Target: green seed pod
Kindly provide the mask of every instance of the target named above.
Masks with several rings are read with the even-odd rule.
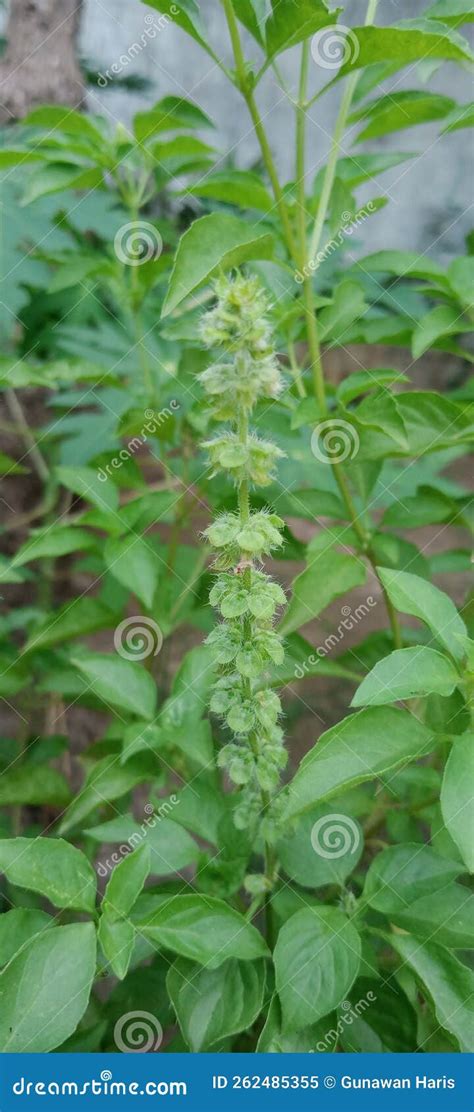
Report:
[[[277,723],[282,709],[278,695],[266,683],[267,672],[284,660],[282,640],[273,626],[278,608],[286,603],[284,590],[254,563],[282,545],[283,520],[268,510],[252,510],[248,501],[251,486],[264,486],[272,481],[276,464],[283,454],[273,443],[262,440],[248,428],[248,418],[260,398],[278,398],[282,385],[268,318],[268,300],[257,279],[238,276],[231,280],[222,278],[214,285],[218,304],[202,319],[201,336],[206,346],[224,349],[226,356],[198,376],[209,400],[210,411],[217,421],[229,421],[230,426],[205,443],[213,473],[226,472],[238,487],[238,512],[221,514],[204,532],[216,554],[215,565],[218,575],[210,593],[210,604],[218,610],[222,619],[206,640],[213,646],[220,673],[213,688],[209,706],[235,738],[221,749],[217,760],[239,791],[233,818],[237,827],[251,829],[265,818],[266,826],[271,826],[271,795],[277,790],[281,772],[286,762],[282,731]]]

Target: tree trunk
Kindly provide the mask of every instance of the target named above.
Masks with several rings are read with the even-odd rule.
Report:
[[[11,10],[6,34],[8,46],[0,64],[0,118],[2,122],[13,121],[23,116],[32,108],[43,103],[56,103],[80,107],[84,97],[83,77],[76,57],[75,43],[81,0],[11,0]]]

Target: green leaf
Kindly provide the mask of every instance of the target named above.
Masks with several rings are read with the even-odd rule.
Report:
[[[349,279],[345,279],[337,285],[334,291],[333,304],[322,310],[319,316],[321,339],[326,343],[331,342],[331,346],[343,343],[345,333],[354,320],[363,315],[367,308],[365,300],[364,292],[359,284]]]
[[[10,474],[24,474],[28,472],[28,468],[26,468],[20,464],[13,458],[0,451],[0,475],[2,476]]]
[[[56,558],[74,552],[94,548],[97,543],[97,539],[85,530],[70,526],[47,526],[32,534],[16,554],[12,562],[14,567],[21,566],[35,559],[46,557],[52,557]]]
[[[352,188],[366,181],[373,181],[380,174],[415,156],[415,152],[390,152],[362,153],[358,152],[356,157],[345,157],[338,160],[337,165],[336,175],[347,187]],[[315,177],[314,192],[318,195],[322,187],[324,173],[324,169]]]
[[[103,171],[99,167],[85,168],[66,162],[52,162],[36,170],[31,177],[22,200],[22,205],[27,205],[47,195],[71,189],[78,190],[90,190],[101,186],[103,182]]]
[[[466,628],[451,599],[441,590],[424,579],[407,572],[380,567],[376,569],[392,603],[398,610],[418,618],[427,624],[436,640],[457,660],[462,660],[464,656],[463,642],[467,635]]]
[[[57,611],[51,611],[42,625],[30,635],[23,649],[24,653],[53,646],[67,640],[74,638],[116,625],[118,618],[118,614],[114,612],[97,598],[84,596],[66,603]]]
[[[303,759],[288,789],[288,802],[285,814],[288,819],[297,816],[319,801],[337,794],[343,789],[384,774],[426,754],[433,748],[434,740],[431,731],[408,712],[390,707],[374,707],[351,715],[322,735],[317,744]]]
[[[426,91],[400,91],[376,99],[355,112],[350,118],[351,123],[363,121],[366,125],[357,137],[357,142],[363,141],[434,120],[443,118],[455,108],[455,101],[448,97]]]
[[[216,969],[229,958],[234,957],[245,961],[268,955],[268,949],[261,934],[229,905],[216,898],[194,894],[190,895],[178,895],[167,900],[144,921],[140,921],[137,925],[144,935],[159,946],[173,951],[211,969]]]
[[[474,258],[469,256],[456,259],[448,266],[448,277],[450,285],[461,305],[468,310],[472,307],[474,288]]]
[[[253,36],[262,48],[264,48],[264,26],[267,14],[266,5],[266,0],[233,0],[233,6],[237,17],[240,21]]]
[[[94,653],[85,650],[72,658],[72,663],[85,677],[93,694],[110,708],[115,707],[150,720],[155,714],[157,693],[155,684],[151,676],[140,664],[123,659],[117,655]]]
[[[199,1053],[209,1050],[222,1039],[250,1028],[257,1018],[262,1008],[265,985],[265,965],[264,961],[252,962],[241,962],[231,959],[213,970],[201,967],[183,958],[178,958],[172,966],[167,977],[167,988],[184,1038],[192,1053]]]
[[[86,857],[80,850],[59,838],[22,838],[0,839],[0,871],[4,873],[11,884],[39,893],[56,906],[62,908],[74,908],[81,911],[92,912],[95,906],[96,886],[96,876]]]
[[[464,734],[454,742],[453,746],[446,765],[441,791],[441,808],[444,822],[451,837],[458,848],[469,872],[474,873],[474,800],[472,787],[474,774],[474,734]]]
[[[396,650],[377,663],[358,688],[351,702],[351,706],[378,705],[435,693],[444,696],[449,696],[461,680],[450,659],[437,651],[425,646]]]
[[[172,5],[172,15],[170,15],[170,7],[169,0],[145,0],[146,4],[167,16],[169,22],[173,22],[193,38],[208,53],[213,57],[213,52],[209,44],[208,32],[201,23],[200,10],[197,0],[180,0]]]
[[[462,864],[440,856],[429,846],[422,843],[413,843],[388,847],[376,856],[368,869],[363,894],[363,900],[368,902],[375,909],[388,915],[403,909],[423,897],[442,893],[462,872]]]
[[[316,888],[331,884],[343,886],[347,878],[359,862],[363,849],[363,838],[359,825],[349,816],[334,813],[334,808],[329,805],[323,805],[313,809],[298,820],[294,831],[288,830],[278,845],[278,855],[282,866],[288,877],[304,887]]]
[[[451,948],[462,949],[474,947],[474,894],[468,891],[463,884],[450,884],[441,891],[434,894],[425,895],[409,905],[392,912],[389,916],[393,923],[415,935]]]
[[[436,262],[425,255],[421,256],[416,252],[389,250],[383,250],[365,257],[361,261],[364,271],[368,271],[392,273],[399,277],[419,278],[426,281],[441,282],[445,281],[445,270]]]
[[[291,599],[279,627],[279,632],[286,635],[303,626],[321,613],[335,599],[365,582],[366,570],[364,563],[354,556],[339,552],[333,548],[314,555],[309,565],[294,581]]]
[[[97,471],[92,468],[84,467],[61,467],[56,468],[56,475],[58,479],[65,487],[85,500],[95,505],[101,510],[116,510],[118,506],[118,491],[112,482],[104,482],[99,479]]]
[[[215,666],[213,653],[211,647],[204,645],[199,645],[186,653],[174,677],[171,693],[161,709],[159,718],[160,724],[171,731],[187,723],[195,722],[202,714],[207,712],[208,700],[211,688],[215,680]]]
[[[455,1036],[462,1052],[470,1053],[474,1050],[473,1023],[474,973],[441,946],[427,942],[422,942],[411,936],[398,934],[386,936],[391,945],[411,968],[431,999],[440,1025]]]
[[[98,940],[105,956],[110,965],[113,972],[120,980],[124,979],[128,971],[134,948],[136,933],[133,925],[129,920],[112,918],[106,911],[100,918],[98,930]]]
[[[103,898],[103,908],[109,918],[128,915],[143,887],[150,871],[150,854],[147,844],[143,844],[126,857],[116,866],[108,883]]]
[[[0,782],[0,806],[5,806],[17,804],[33,805],[51,805],[58,810],[67,805],[71,796],[69,787],[63,776],[55,769],[42,766],[33,769],[26,764],[18,768],[14,767],[3,773]]]
[[[167,295],[162,309],[162,317],[167,316],[186,298],[192,294],[202,285],[207,282],[221,269],[228,270],[252,259],[269,259],[273,252],[273,236],[262,228],[254,227],[236,217],[219,213],[214,213],[196,220],[181,238],[176,255]]]
[[[410,529],[430,524],[441,523],[447,521],[451,523],[457,512],[458,507],[455,500],[436,488],[426,485],[420,485],[417,489],[415,496],[404,495],[403,504],[396,499],[384,514],[382,521],[383,525],[400,529]]]
[[[415,359],[419,358],[425,351],[434,346],[439,339],[471,330],[471,325],[460,316],[459,311],[448,305],[443,305],[435,308],[424,316],[413,332],[412,343],[412,352]]]
[[[203,128],[210,128],[214,126],[209,117],[195,104],[187,99],[174,96],[166,96],[156,103],[147,111],[138,113],[134,116],[133,127],[135,136],[140,143],[145,142],[160,132],[174,130],[178,128],[190,129]]]
[[[347,406],[355,398],[365,393],[370,392],[379,387],[389,386],[395,383],[399,384],[410,380],[403,373],[394,370],[381,368],[368,371],[353,372],[346,377],[340,384],[337,389],[337,396],[343,405]]]
[[[104,553],[105,564],[113,576],[132,593],[137,596],[147,609],[151,609],[158,581],[160,566],[160,560],[148,541],[139,536],[134,535],[119,539],[109,538],[105,544]]]
[[[173,823],[178,823],[188,830],[212,844],[218,845],[218,835],[219,827],[229,810],[230,800],[228,795],[223,795],[220,789],[220,783],[212,773],[202,772],[189,783],[176,788],[168,803],[163,801],[165,807],[173,808]]]
[[[44,1053],[55,1049],[75,1030],[87,1006],[95,970],[96,942],[94,926],[90,923],[81,923],[54,928],[34,937],[0,973],[0,997],[2,1004],[0,1015],[0,1047],[3,1052],[18,1053]]]
[[[342,912],[334,908],[309,908],[296,912],[280,929],[274,953],[276,985],[282,1008],[284,1024],[287,1028],[297,1030],[311,1025],[327,1014],[345,998],[359,972],[361,945],[359,934]]]
[[[342,9],[336,9],[329,11],[323,0],[272,0],[272,13],[267,20],[265,27],[266,48],[269,59],[303,41],[324,27],[336,23],[338,15]]]
[[[6,965],[17,952],[21,948],[36,935],[54,924],[53,919],[43,911],[32,908],[24,908],[20,907],[5,912],[0,915],[0,966]]]
[[[427,21],[411,21],[405,20],[403,25],[386,27],[366,26],[352,29],[350,41],[351,47],[350,55],[339,71],[337,76],[341,77],[358,69],[380,62],[397,63],[398,68],[404,67],[414,62],[428,58],[433,60],[438,58],[461,62],[472,58],[468,43],[457,34],[447,31],[445,26]]]
[[[150,873],[156,876],[169,876],[197,864],[201,851],[192,837],[175,822],[165,817],[177,804],[172,801],[177,798],[172,795],[170,803],[158,801],[156,811],[147,815],[143,823],[138,823],[129,815],[121,816],[87,829],[87,836],[99,843],[121,843],[127,853],[145,839],[150,851]],[[101,867],[107,869],[107,862],[117,865],[115,857],[120,859],[120,853],[107,855],[106,864]],[[100,873],[101,864],[97,866]]]
[[[11,148],[0,150],[0,170],[7,169],[11,167],[19,165],[27,165],[32,162],[42,161],[42,156],[40,153],[26,149],[16,149]]]
[[[463,869],[459,863],[438,856],[430,846],[415,843],[387,848],[374,859],[367,874],[363,897],[373,908],[387,915],[392,922],[422,938],[426,938],[451,947],[463,948],[474,946],[474,921],[473,909],[474,897],[465,886],[453,882]]]
[[[100,147],[103,143],[103,135],[99,127],[97,127],[90,115],[73,110],[70,106],[55,105],[43,105],[30,111],[23,119],[23,125],[41,128],[50,132],[59,131],[70,136],[77,136],[86,139],[94,145]]]
[[[460,105],[452,111],[445,120],[443,128],[441,130],[441,134],[444,134],[461,129],[467,128],[471,129],[474,124],[474,101],[463,105]]]
[[[265,212],[271,212],[274,202],[258,175],[249,171],[239,170],[226,170],[206,176],[202,181],[180,192],[201,197],[206,197],[246,209],[255,209]]]
[[[460,405],[439,394],[421,391],[410,391],[397,397],[397,406],[405,428],[408,442],[404,455],[415,456],[464,444],[471,444],[473,437],[473,424],[472,413],[469,407]]]
[[[126,765],[121,765],[116,755],[111,755],[98,760],[87,777],[84,784],[65,813],[60,826],[60,832],[65,833],[82,822],[88,815],[98,807],[121,797],[130,791],[139,783],[153,777],[153,761],[141,755],[129,760]]]
[[[423,13],[425,18],[439,19],[441,22],[452,23],[459,25],[466,22],[472,22],[474,19],[474,14],[472,6],[472,0],[437,0],[434,4]]]
[[[359,977],[347,997],[352,1009],[345,1004],[340,1011],[341,1046],[347,1052],[363,1052],[371,1049],[377,1052],[385,1051],[411,1053],[418,1049],[417,1036],[417,1018],[414,1010],[398,982],[365,977]],[[368,1033],[367,1028],[377,1040],[378,1046],[361,1045],[361,1038]],[[366,1007],[361,1006],[361,1001],[365,1002]]]

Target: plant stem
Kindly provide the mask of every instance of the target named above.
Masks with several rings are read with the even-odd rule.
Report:
[[[298,100],[296,107],[296,180],[298,211],[299,249],[299,265],[303,274],[305,273],[307,249],[305,173],[305,155],[306,117],[305,106],[308,74],[309,42],[305,41],[302,46]],[[303,303],[314,384],[315,394],[323,414],[327,411],[324,380],[314,307],[311,277],[306,276],[303,285]]]
[[[297,179],[300,264],[301,272],[305,274],[307,258],[305,176],[305,146],[306,96],[308,69],[309,43],[305,42],[302,48],[298,102],[296,108],[296,175]],[[318,248],[334,181],[340,142],[346,122],[359,74],[353,74],[350,78],[342,101],[325,176],[320,203],[308,258],[313,258]],[[325,383],[315,311],[312,278],[308,274],[303,282],[303,302],[315,395],[322,414],[327,416],[328,410]],[[354,531],[376,574],[376,560],[368,542],[368,535],[360,521],[343,467],[339,462],[331,461],[334,476]],[[402,648],[402,640],[396,612],[382,584],[382,589],[392,630],[395,648]],[[372,23],[376,12],[377,0],[369,0],[366,24]]]
[[[359,80],[359,70],[349,76],[341,103],[333,135],[330,152],[325,172],[322,190],[315,223],[310,243],[309,258],[314,259],[318,250],[330,200],[335,177],[341,142],[346,126],[349,113],[356,87]],[[378,0],[369,0],[367,10],[365,22],[366,27],[374,23]]]
[[[27,451],[31,458],[32,463],[41,481],[45,483],[48,482],[50,473],[49,468],[37,444],[29,425],[22,406],[16,393],[13,388],[8,388],[5,392],[6,403],[13,418],[17,424]]]
[[[288,339],[288,355],[292,374],[295,382],[299,397],[304,399],[307,395],[303,379],[296,355],[294,344],[292,340]]]
[[[265,876],[269,886],[269,892],[264,901],[267,930],[267,936],[270,946],[272,942],[272,933],[271,910],[269,902],[270,887],[273,883],[275,864],[274,851],[266,841],[264,845]],[[249,482],[245,480],[238,485],[238,501],[240,521],[242,528],[250,521]],[[247,445],[249,431],[247,415],[243,409],[238,415],[238,435],[242,444]],[[272,800],[269,792],[261,789],[262,813],[266,813]],[[248,678],[243,678],[243,685],[246,697],[249,701],[253,696],[252,681]],[[243,581],[247,589],[250,589],[252,580],[252,567],[246,567],[243,574]],[[252,633],[251,620],[247,615],[244,619],[244,628],[245,636],[250,639]],[[255,758],[259,756],[257,737],[250,735],[250,742]]]
[[[297,248],[288,212],[270,146],[252,89],[242,48],[239,29],[233,7],[232,0],[222,0],[230,35],[237,75],[238,86],[246,102],[253,123],[264,161],[271,183],[290,254],[296,263],[297,257]]]

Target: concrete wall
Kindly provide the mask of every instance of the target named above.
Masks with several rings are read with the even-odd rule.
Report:
[[[372,182],[362,200],[385,191],[391,198],[390,208],[370,218],[363,228],[363,250],[373,250],[388,246],[427,251],[443,259],[463,249],[463,238],[472,225],[472,188],[473,148],[470,133],[462,130],[438,139],[440,124],[427,124],[355,148],[355,152],[366,149],[412,150],[419,156],[381,177],[381,191]],[[190,97],[212,116],[218,127],[217,146],[240,167],[252,166],[259,154],[244,104],[212,60],[170,20],[146,41],[146,46],[121,68],[123,76],[138,75],[151,84],[146,92],[136,93],[114,86],[114,79],[104,88],[89,92],[90,110],[107,112],[114,120],[128,122],[136,111],[168,93]],[[103,73],[127,51],[160,18],[159,13],[136,0],[85,0],[79,48],[87,61]],[[270,71],[259,87],[258,98],[282,176],[293,177],[293,113]],[[324,162],[341,92],[341,84],[314,105],[308,130],[308,155],[309,181]],[[429,88],[466,103],[472,96],[472,84],[468,73],[449,63],[431,78]],[[209,38],[219,56],[230,62],[228,37],[219,0],[201,0],[201,7]],[[381,24],[421,15],[429,0],[380,0],[378,20]],[[299,47],[281,56],[281,72],[292,89],[296,89]],[[419,87],[419,67],[392,78],[386,89]],[[365,0],[351,0],[346,6],[345,23],[356,25],[364,20]],[[313,64],[310,79],[314,90],[326,83],[333,73]],[[249,35],[245,37],[248,57],[258,58],[258,49]],[[345,147],[350,152],[351,136]]]

